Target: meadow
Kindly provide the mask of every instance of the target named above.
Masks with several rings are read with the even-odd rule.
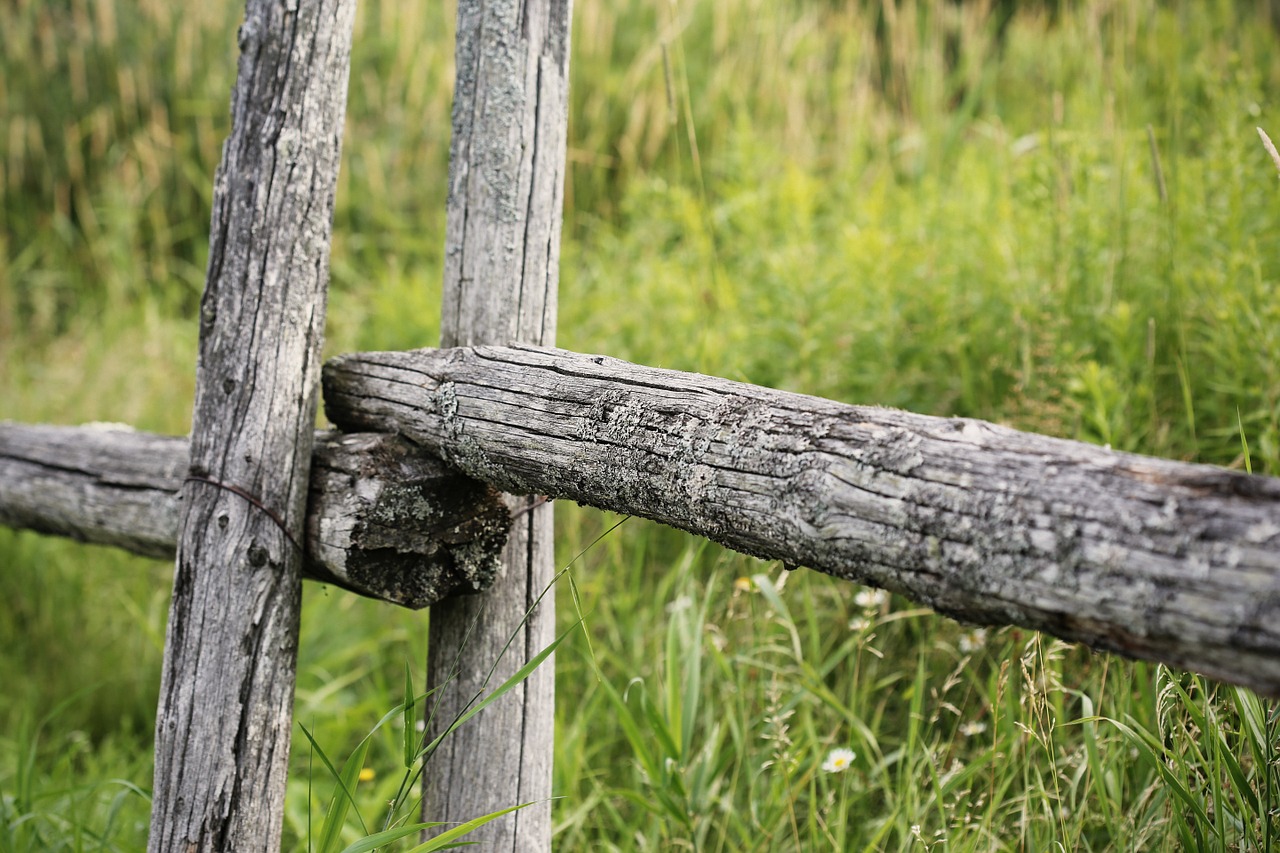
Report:
[[[999,35],[987,3],[944,0],[576,0],[559,345],[864,404],[971,417],[1132,451],[1280,475],[1280,182],[1254,127],[1280,135],[1280,42],[1263,1],[1077,0],[1054,13],[1025,2]],[[563,627],[585,620],[556,653],[555,848],[562,850],[1267,850],[1280,838],[1280,704],[1194,675],[1098,654],[1029,631],[965,627],[898,598],[740,556],[654,524],[558,504],[557,560],[569,573],[556,590]],[[188,431],[213,175],[227,127],[240,4],[227,0],[181,5],[155,0],[11,0],[0,4],[0,419],[61,423],[116,421],[170,434]],[[0,528],[0,851],[142,850],[149,809],[150,751],[172,566]],[[356,27],[346,136],[335,220],[327,352],[430,346],[438,341],[454,16],[450,4],[362,0]],[[422,684],[428,618],[313,585],[305,591],[295,718],[338,761],[402,699],[406,666]],[[374,733],[345,842],[380,827],[407,774],[395,720]],[[333,784],[296,726],[284,849],[312,850]]]

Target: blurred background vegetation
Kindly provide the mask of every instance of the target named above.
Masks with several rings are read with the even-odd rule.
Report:
[[[576,0],[559,344],[854,402],[973,417],[1150,454],[1280,474],[1280,186],[1253,128],[1279,131],[1280,47],[1267,1],[1087,0],[1024,3],[934,0]],[[1009,630],[983,633],[830,580],[760,564],[643,522],[617,520],[567,506],[558,510],[560,563],[573,565],[587,628],[558,654],[557,839],[558,849],[1042,849],[1156,849],[1269,845],[1280,805],[1273,707],[1249,693]],[[156,0],[1,0],[0,5],[0,418],[61,423],[110,420],[177,434],[188,428],[213,176],[226,132],[241,5],[233,0],[176,5]],[[0,849],[139,849],[145,835],[151,735],[171,571],[163,564],[0,529]],[[437,343],[454,28],[452,4],[361,0],[333,245],[327,351],[409,348]],[[296,715],[334,755],[350,749],[398,699],[405,664],[422,670],[426,618],[312,587],[305,605]],[[298,736],[285,843],[302,849],[324,788]],[[392,734],[372,751],[365,807],[371,823],[404,774]],[[844,773],[822,770],[835,747],[857,753]],[[575,609],[560,589],[562,620]]]

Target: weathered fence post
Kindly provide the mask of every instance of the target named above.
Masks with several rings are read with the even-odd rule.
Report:
[[[200,314],[200,341],[189,475],[186,483],[156,731],[156,765],[150,851],[243,851],[279,849],[296,667],[303,529],[325,313],[332,214],[346,99],[354,0],[249,0],[239,38],[241,53],[232,102],[232,128],[215,181],[209,264]]]
[[[442,330],[442,346],[517,341],[551,345],[554,341],[566,139],[570,0],[499,1],[461,0],[458,11],[457,76],[453,109]],[[424,815],[428,820],[462,821],[518,803],[540,801],[536,805],[486,826],[476,837],[488,851],[547,850],[550,845],[550,797],[554,707],[554,671],[547,663],[521,686],[446,739],[425,770]],[[510,636],[517,635],[493,675],[492,688],[554,639],[554,595],[548,595],[522,626],[525,613],[554,576],[552,511],[548,504],[532,508],[530,498],[509,499],[519,516],[507,543],[501,575],[488,593],[438,604],[431,608],[428,677],[431,686],[446,685],[427,736],[436,737],[479,690]]]

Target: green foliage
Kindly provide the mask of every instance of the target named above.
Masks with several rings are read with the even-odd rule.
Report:
[[[335,785],[313,848],[311,782],[313,777],[308,766],[308,787],[305,836],[308,840],[308,852],[314,849],[321,853],[337,853],[351,811],[361,827],[356,840],[342,848],[342,853],[356,853],[390,845],[417,836],[424,830],[446,825],[441,822],[407,823],[411,815],[422,809],[421,797],[417,795],[417,783],[434,753],[447,737],[523,682],[554,653],[580,623],[575,623],[546,647],[535,654],[502,683],[489,690],[490,678],[515,637],[510,637],[478,692],[433,740],[427,741],[416,725],[423,706],[427,707],[423,730],[431,726],[436,710],[435,704],[427,701],[439,687],[420,695],[414,693],[411,667],[405,665],[402,701],[385,714],[361,740],[339,770],[306,726],[299,726],[310,748],[307,758],[317,757]],[[370,749],[379,730],[393,721],[401,726],[402,759],[401,778],[394,798],[374,801],[378,810],[386,809],[381,831],[371,832],[356,792],[359,782],[376,780],[377,771],[366,765]],[[431,839],[413,847],[409,853],[426,853],[458,846],[457,840],[494,819],[530,805],[525,803],[480,816],[442,830]],[[547,590],[535,600],[526,619],[551,590]],[[516,630],[523,630],[524,619]]]
[[[34,724],[25,716],[0,739],[0,851],[134,851],[146,834],[150,811],[150,794],[141,778],[151,770],[146,739],[140,740],[125,732],[95,739],[75,725],[66,712],[78,709],[88,690],[69,694],[60,705]]]
[[[1279,130],[1280,52],[1263,2],[1063,2],[1056,18],[1025,2],[999,38],[983,4],[930,0],[683,0],[677,3],[579,1],[576,6],[559,339],[564,346],[847,400],[969,416],[1135,451],[1280,473],[1280,186],[1252,128]],[[1275,841],[1280,790],[1275,706],[1249,693],[1010,630],[982,634],[809,573],[788,574],[642,522],[609,529],[597,513],[558,509],[560,558],[584,551],[559,591],[563,630],[582,614],[586,631],[567,634],[557,654],[556,846],[566,849],[790,850],[1267,848]],[[188,429],[212,174],[225,133],[239,8],[234,0],[178,8],[155,1],[0,2],[0,417],[34,421],[116,420],[171,433]],[[151,737],[170,570],[126,555],[1,530],[0,849],[137,850],[145,833]],[[441,5],[361,0],[332,257],[329,351],[429,346],[437,341],[452,72],[452,10]],[[405,796],[419,750],[403,663],[425,658],[423,618],[322,588],[306,591],[295,712],[308,733],[294,743],[285,846],[299,850],[323,835],[308,819],[330,801],[332,846],[355,844],[358,820]],[[316,745],[360,744],[358,762],[315,761]],[[335,798],[312,783],[344,778]],[[395,829],[369,819],[366,834]]]

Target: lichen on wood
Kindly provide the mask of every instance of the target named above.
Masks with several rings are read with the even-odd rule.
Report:
[[[391,435],[318,433],[315,438],[305,531],[303,577],[416,610],[456,594],[470,594],[487,588],[495,577],[512,518],[496,490],[463,475],[405,439]],[[189,441],[184,437],[158,435],[117,426],[70,427],[0,423],[0,524],[116,547],[147,556],[172,559],[176,548],[180,494],[189,464]]]
[[[459,0],[456,75],[452,122],[441,326],[442,346],[519,341],[554,344],[566,146],[570,0]],[[549,661],[442,743],[423,776],[424,820],[457,822],[523,802],[531,805],[480,828],[472,838],[486,850],[520,852],[550,850],[555,681],[553,663]],[[508,501],[518,515],[504,559],[503,575],[490,591],[473,599],[455,598],[431,610],[428,686],[440,689],[438,706],[428,723],[428,738],[434,738],[485,689],[506,679],[555,639],[554,594],[532,607],[555,577],[552,506],[512,495]]]
[[[851,405],[710,377],[640,366],[612,358],[520,345],[346,355],[325,366],[325,404],[331,421],[348,428],[395,430],[426,446],[460,469],[507,491],[544,494],[667,523],[752,555],[890,589],[966,622],[1026,626],[1134,657],[1160,661],[1280,696],[1280,480],[1218,468],[1140,456],[960,418],[929,417],[880,407]]]
[[[495,580],[511,523],[511,515],[495,489],[463,475],[404,440],[391,435],[329,435],[315,450],[307,531],[308,541],[315,550],[315,577],[364,594],[376,589],[378,598],[418,609],[456,595],[472,594],[488,588]]]

